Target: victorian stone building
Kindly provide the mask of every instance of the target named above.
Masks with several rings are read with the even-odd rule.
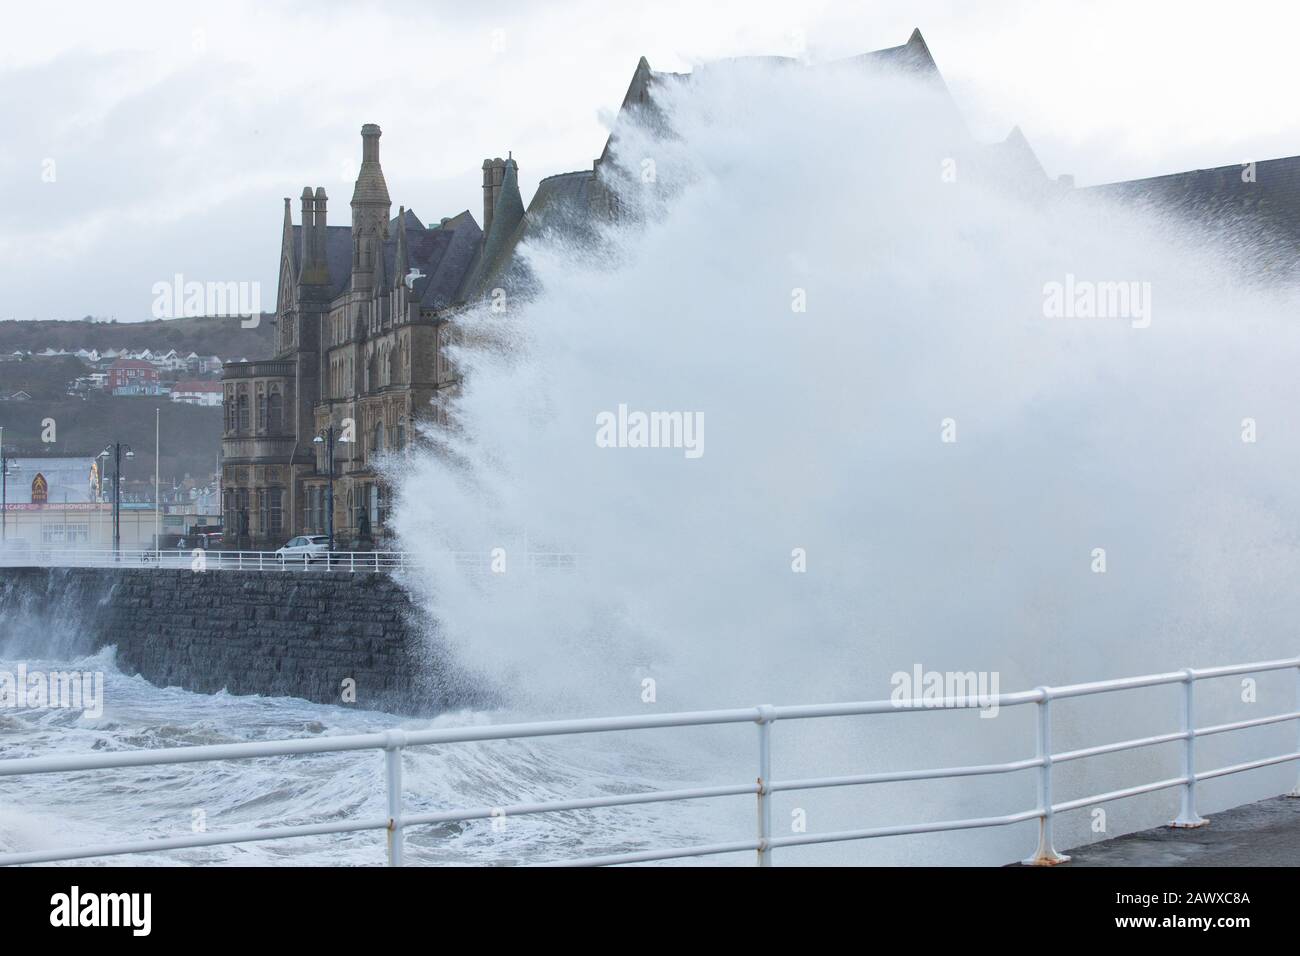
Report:
[[[545,178],[525,211],[513,158],[484,159],[482,227],[468,210],[430,224],[401,206],[395,215],[380,160],[380,127],[362,126],[362,163],[350,202],[350,223],[329,224],[329,197],[323,187],[302,189],[298,225],[293,222],[292,200],[285,198],[276,311],[279,352],[269,359],[225,364],[223,371],[222,503],[227,547],[261,549],[278,547],[294,534],[327,533],[331,450],[333,454],[333,518],[337,547],[368,548],[384,542],[389,497],[378,467],[385,456],[403,455],[419,421],[441,416],[456,379],[447,357],[452,315],[496,289],[512,287],[514,250],[525,233],[550,221],[583,222],[591,212],[587,191],[595,169]]]
[[[544,178],[525,209],[513,158],[482,161],[482,224],[467,211],[428,224],[401,206],[395,216],[380,159],[380,128],[370,123],[362,127],[362,164],[350,201],[350,222],[330,226],[326,190],[303,188],[297,226],[288,197],[284,205],[276,315],[279,348],[273,358],[224,365],[223,506],[227,548],[276,548],[298,533],[325,533],[332,446],[336,547],[383,546],[388,498],[379,467],[386,456],[404,454],[417,422],[442,415],[458,381],[446,354],[455,313],[500,289],[520,291],[529,279],[514,250],[529,232],[557,228],[590,234],[591,223],[622,215],[608,171],[611,138],[590,169]],[[1249,177],[1236,166],[1095,188],[1127,202],[1150,202],[1268,229],[1276,237],[1273,270],[1294,278],[1300,245],[1300,156],[1252,164]],[[1051,181],[1018,128],[1000,144],[969,144],[975,166],[1044,191],[1072,188],[1069,176]],[[919,30],[905,44],[841,61],[833,66],[906,70],[943,89],[942,77]],[[654,94],[662,84],[691,82],[691,74],[656,73],[642,57],[635,70],[619,113],[658,123]],[[953,103],[954,128],[965,129]]]

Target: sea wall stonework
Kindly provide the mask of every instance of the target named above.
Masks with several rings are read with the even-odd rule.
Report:
[[[309,571],[276,573],[231,571],[207,572],[159,569],[19,568],[0,571],[0,654],[61,659],[115,645],[118,669],[161,686],[176,686],[195,692],[293,696],[317,702],[404,713],[434,713],[474,698],[437,641],[435,625],[399,584],[386,574]],[[355,702],[344,698],[347,687],[355,686]]]

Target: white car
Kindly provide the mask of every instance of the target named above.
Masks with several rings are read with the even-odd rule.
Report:
[[[318,560],[326,560],[328,554],[329,542],[328,536],[322,535],[297,536],[289,540],[284,546],[277,550],[276,554],[282,561],[287,563],[291,561],[306,563]]]

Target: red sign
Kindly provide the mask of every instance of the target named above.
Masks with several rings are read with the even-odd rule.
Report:
[[[60,510],[69,511],[110,511],[112,506],[108,503],[69,502],[69,503],[42,504],[28,503],[11,503],[5,505],[5,511],[30,511],[49,510],[56,511]]]

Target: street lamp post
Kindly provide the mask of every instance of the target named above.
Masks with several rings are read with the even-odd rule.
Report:
[[[121,461],[124,454],[128,460],[134,458],[134,453],[128,444],[115,442],[105,447],[98,457],[105,460],[112,455],[114,462],[113,489],[113,547],[116,558],[120,552],[120,491]]]
[[[333,553],[335,546],[334,507],[335,450],[336,431],[332,420],[329,425],[318,433],[313,439],[314,444],[326,446],[326,464],[328,477],[327,481],[326,502],[328,537],[328,552]],[[343,435],[337,438],[338,443],[349,443],[350,439],[346,438],[346,430]]]

